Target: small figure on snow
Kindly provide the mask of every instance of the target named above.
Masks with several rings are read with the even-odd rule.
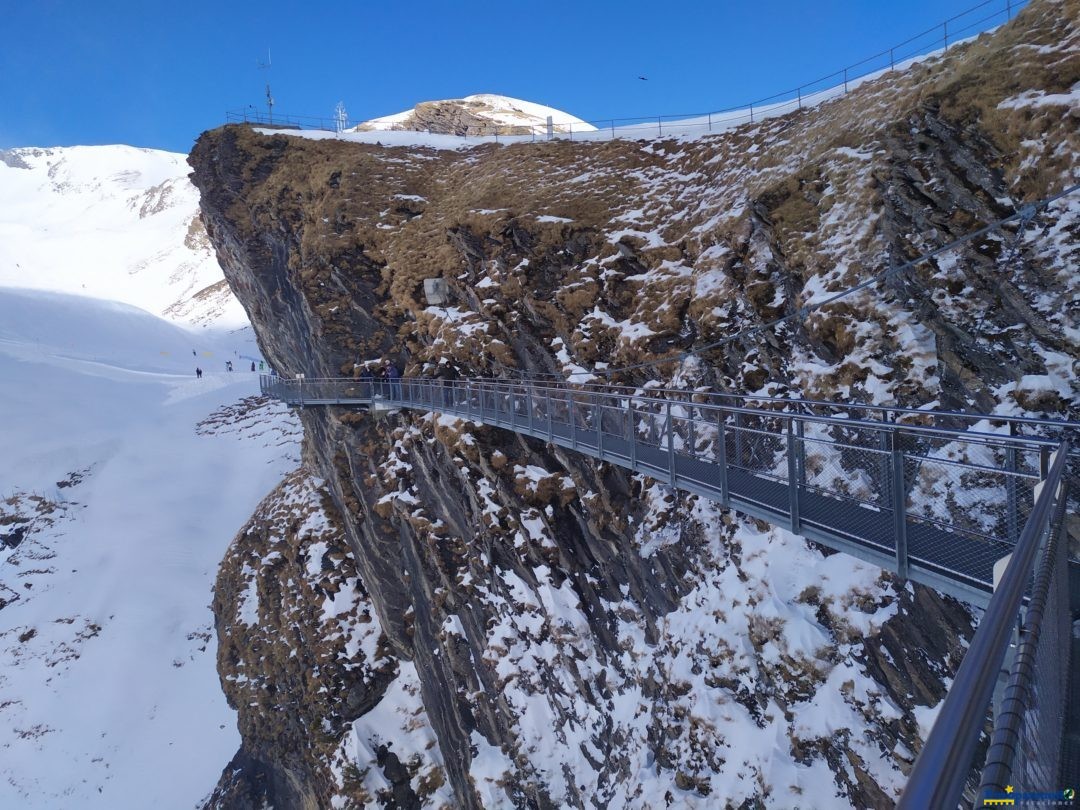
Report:
[[[196,368],[196,373],[197,379],[201,379],[203,374],[202,369],[199,367]]]
[[[252,361],[250,368],[251,372],[255,372],[256,370],[256,366],[254,361]]]

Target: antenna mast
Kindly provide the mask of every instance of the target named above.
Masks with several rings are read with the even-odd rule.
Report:
[[[335,108],[334,117],[337,133],[341,133],[344,132],[348,124],[348,115],[344,103],[339,101]]]
[[[258,64],[260,70],[267,70],[266,93],[266,101],[268,109],[268,123],[272,124],[272,109],[274,105],[274,100],[271,93],[271,89],[269,79],[269,73],[272,62],[270,50],[268,47],[268,55],[265,63],[260,61]]]

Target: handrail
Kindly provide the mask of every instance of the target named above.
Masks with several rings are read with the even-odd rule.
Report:
[[[1030,680],[1037,666],[1037,657],[1046,614],[1053,609],[1051,601],[1055,568],[1065,556],[1061,545],[1068,542],[1063,536],[1063,520],[1068,494],[1068,486],[1066,482],[1056,507],[1046,548],[1036,576],[1013,669],[999,709],[994,731],[980,785],[980,795],[989,790],[1004,790],[1013,778],[1014,756],[1021,744],[1023,719],[1030,706]]]
[[[724,398],[781,405],[795,404],[818,408],[829,408],[864,411],[886,415],[895,414],[956,418],[971,421],[984,421],[1046,427],[1056,430],[1080,430],[1080,420],[1051,419],[1037,417],[944,410],[931,410],[904,406],[841,402],[800,398],[775,397],[693,389],[637,386],[612,383],[575,382],[563,380],[547,380],[535,377],[524,377],[519,379],[475,378],[447,381],[453,383],[467,383],[506,387],[529,385],[535,390],[543,389],[568,390],[593,389],[646,399],[653,393],[691,398],[696,397]],[[357,378],[324,377],[318,378],[308,377],[303,380],[304,384],[317,383],[365,382]],[[443,384],[443,380],[421,377],[403,377],[402,380]],[[887,417],[877,420],[865,420],[870,423],[888,422]],[[295,383],[291,378],[278,378],[285,383]],[[709,403],[690,402],[694,405],[703,407]],[[918,429],[919,425],[905,425],[905,428]],[[1051,441],[1051,445],[1056,447],[1059,442]]]
[[[621,397],[638,402],[677,402],[696,409],[761,416],[790,416],[792,411],[773,411],[712,401],[693,401],[692,397],[727,398],[751,402],[760,401],[781,404],[801,404],[818,408],[837,408],[847,410],[862,410],[868,413],[898,413],[955,417],[974,423],[984,421],[1021,422],[1051,430],[1080,430],[1080,422],[956,412],[922,411],[916,409],[815,400],[772,398],[668,388],[647,388],[617,385],[582,384],[588,390],[580,390],[579,384],[528,380],[517,381],[485,378],[470,378],[454,380],[420,377],[401,377],[399,383],[458,389],[474,386],[509,393],[524,386],[537,393],[562,392],[578,392],[584,395],[608,395]],[[867,419],[798,412],[798,416],[804,421],[836,425],[851,429],[881,430],[902,427],[905,433],[944,437],[963,436],[965,440],[1004,447],[1019,443],[1053,449],[1059,446],[1060,440],[1037,436],[1025,436],[970,430],[961,431],[934,425],[899,423],[887,418]],[[357,386],[370,382],[357,378],[305,378],[301,380],[277,377],[279,382],[288,386],[303,385],[306,389],[319,384],[329,384]],[[675,395],[680,399],[665,399],[651,394]],[[375,379],[370,383],[377,385],[383,380]]]
[[[956,808],[960,800],[986,716],[986,709],[992,697],[1000,666],[1011,638],[1022,599],[1029,583],[1033,567],[1062,479],[1068,447],[1063,441],[1055,456],[1042,490],[1011,556],[1004,575],[997,587],[945,699],[931,732],[914,766],[903,794],[897,806],[898,810],[922,810],[926,808]]]

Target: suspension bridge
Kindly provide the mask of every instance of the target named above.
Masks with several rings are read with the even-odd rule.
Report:
[[[359,406],[377,410],[408,409],[445,414],[511,431],[639,473],[734,509],[987,610],[901,799],[900,807],[956,807],[964,794],[975,807],[1008,785],[1022,784],[1032,791],[1049,791],[1080,775],[1071,771],[1080,759],[1080,700],[1068,664],[1080,642],[1071,638],[1072,620],[1080,608],[1080,558],[1069,553],[1065,522],[1068,481],[1065,467],[1080,426],[1075,422],[652,388],[486,379],[288,379],[266,374],[259,379],[262,393],[297,407]],[[995,706],[994,734],[978,789],[969,781],[975,753],[992,702]]]

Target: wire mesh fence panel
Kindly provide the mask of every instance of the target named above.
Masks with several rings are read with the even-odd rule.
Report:
[[[964,531],[972,535],[997,540],[1016,537],[1016,527],[1023,524],[1033,504],[1036,479],[1030,476],[939,459],[905,455],[905,475],[908,515],[913,518]]]
[[[804,438],[796,439],[802,461],[803,474],[802,483],[810,490],[887,509],[892,508],[892,496],[891,451],[872,446],[860,447],[839,444],[820,438]],[[879,442],[879,438],[875,435],[872,441]]]
[[[1028,704],[1021,727],[1013,768],[1013,781],[1025,792],[1047,791],[1059,786],[1060,757],[1069,669],[1067,665],[1071,651],[1071,618],[1069,610],[1068,573],[1064,542],[1055,542],[1053,552],[1057,559],[1048,562],[1052,570],[1045,612],[1042,616],[1034,667],[1028,684]]]
[[[1029,602],[1007,685],[995,717],[995,727],[983,772],[980,794],[984,796],[992,791],[999,794],[1008,784],[1021,794],[1046,793],[1063,784],[1070,785],[1074,763],[1064,761],[1065,720],[1071,654],[1072,618],[1070,611],[1069,579],[1064,522],[1067,487],[1060,492],[1054,513],[1046,528],[1046,538],[1035,567]]]
[[[728,465],[760,474],[766,474],[786,481],[787,475],[786,448],[785,436],[779,433],[767,432],[759,429],[732,425],[725,430],[725,438],[727,443],[726,456]]]

